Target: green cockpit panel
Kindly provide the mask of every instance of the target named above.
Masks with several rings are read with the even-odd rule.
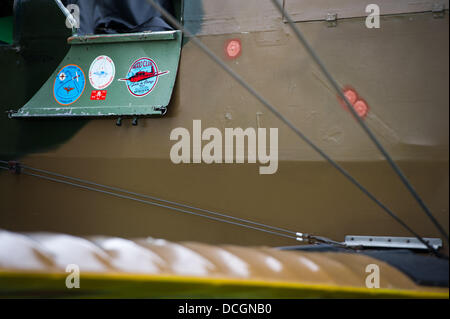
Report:
[[[70,37],[68,41],[71,46],[69,52],[52,75],[36,94],[21,108],[9,116],[16,118],[39,117],[91,117],[114,116],[140,116],[163,115],[170,101],[178,69],[182,40],[182,31],[162,31],[124,34],[77,36]]]
[[[13,18],[12,16],[8,16],[6,17],[0,17],[0,44],[12,44],[13,42]]]

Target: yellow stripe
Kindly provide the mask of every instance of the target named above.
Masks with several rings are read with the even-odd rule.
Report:
[[[221,298],[232,297],[255,298],[403,298],[432,298],[449,299],[448,289],[436,289],[436,291],[427,291],[427,286],[422,290],[415,290],[393,289],[375,289],[317,284],[311,284],[257,280],[221,278],[205,278],[164,275],[149,275],[114,273],[101,274],[93,273],[82,273],[80,277],[81,289],[67,289],[65,285],[66,273],[26,273],[0,271],[0,292],[8,297],[8,292],[12,296],[35,295],[40,291],[59,297],[83,296],[92,297],[130,297],[134,298],[145,297],[180,298]]]

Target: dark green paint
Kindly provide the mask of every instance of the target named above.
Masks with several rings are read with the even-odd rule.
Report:
[[[12,117],[26,118],[31,117],[86,117],[150,115],[161,115],[166,112],[161,110],[167,107],[170,101],[178,69],[180,55],[182,35],[181,31],[165,31],[164,32],[109,35],[102,35],[75,37],[70,38],[69,42],[73,44],[69,52],[55,71],[48,80],[29,102],[16,113],[11,114]],[[156,84],[150,93],[141,97],[133,96],[128,90],[126,81],[119,81],[120,78],[126,78],[130,67],[134,62],[143,57],[151,58],[156,64],[159,72],[169,72],[158,77]],[[60,105],[54,97],[54,86],[58,73],[63,67],[73,64],[79,66],[84,73],[86,85],[82,94],[74,103],[68,105]],[[89,83],[89,70],[92,62],[100,55],[106,55],[114,61],[115,67],[115,77],[111,84],[106,88],[107,92],[106,100],[91,100],[91,92],[96,89]]]
[[[8,44],[12,44],[13,42],[13,18],[14,17],[11,16],[7,17],[0,17],[0,45],[2,45],[2,42]]]
[[[65,18],[53,1],[45,0],[35,0],[31,1],[16,1],[14,15],[14,34],[13,45],[0,45],[0,131],[0,159],[13,159],[21,157],[26,154],[51,149],[63,144],[86,124],[87,120],[76,120],[54,121],[50,120],[30,121],[20,121],[9,119],[6,112],[12,109],[16,110],[25,104],[42,86],[56,68],[68,51],[67,39],[71,34],[70,30],[65,27]]]
[[[53,149],[64,143],[83,127],[90,120],[86,119],[36,119],[24,120],[8,119],[6,111],[17,110],[27,103],[53,73],[69,50],[67,38],[71,36],[71,31],[65,27],[65,18],[53,0],[16,0],[14,4],[14,30],[13,44],[0,46],[0,128],[2,133],[0,137],[0,157],[4,159],[20,158],[26,154]],[[189,21],[189,30],[195,34],[201,30],[200,19],[203,15],[202,0],[189,0],[189,5],[185,5],[184,1],[174,0],[174,5],[176,16],[182,20],[186,11],[195,12],[195,16],[200,18],[195,21]]]

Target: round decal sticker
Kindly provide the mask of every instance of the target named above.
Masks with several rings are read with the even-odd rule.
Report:
[[[115,76],[115,67],[114,63],[110,57],[102,55],[104,56],[98,56],[92,63],[89,70],[89,80],[91,84],[95,89],[100,90],[104,89],[109,86],[112,82]]]
[[[169,71],[159,72],[156,63],[152,59],[144,57],[146,58],[141,58],[133,62],[125,78],[118,80],[125,81],[128,89],[131,94],[137,97],[142,97],[147,95],[153,90],[156,85],[158,81],[158,77],[165,74],[169,73]]]
[[[54,82],[54,86],[53,91],[55,99],[59,104],[64,105],[69,105],[77,101],[82,94],[84,90],[86,82],[84,73],[81,68],[76,65],[65,65],[58,73]]]

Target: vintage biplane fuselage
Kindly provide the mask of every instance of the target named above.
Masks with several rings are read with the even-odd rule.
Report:
[[[169,39],[155,40],[155,34],[141,35],[152,39],[146,42],[131,34],[126,43],[121,35],[73,36],[65,21],[65,17],[53,1],[16,1],[14,12],[14,41],[0,45],[0,160],[16,160],[29,166],[131,191],[285,228],[320,234],[340,241],[346,234],[402,236],[409,234],[345,179],[265,107],[204,54],[188,37],[184,37],[179,52],[151,47],[155,42],[162,46]],[[448,11],[435,11],[430,0],[412,8],[407,1],[378,1],[382,9],[381,28],[367,28],[365,7],[358,1],[346,1],[347,6],[338,6],[336,1],[305,1],[287,0],[282,3],[341,87],[352,87],[368,106],[364,120],[406,174],[440,222],[448,228],[449,216],[448,188],[449,124],[449,57]],[[178,6],[176,17],[210,49],[276,107],[287,118],[425,237],[440,236],[349,112],[343,107],[328,82],[297,40],[283,17],[269,0],[194,0]],[[54,231],[78,235],[101,234],[119,236],[148,236],[212,243],[286,245],[290,240],[209,220],[65,185],[0,171],[0,227],[15,231]],[[274,174],[259,174],[260,163],[250,161],[246,148],[243,160],[208,164],[202,159],[195,161],[194,123],[200,121],[202,129],[215,128],[224,135],[227,128],[278,129],[278,168]],[[96,89],[88,75],[95,58],[108,55],[114,61],[115,75],[109,87]],[[192,139],[188,162],[173,163],[170,153],[176,142],[170,135],[177,128],[188,130]],[[84,89],[62,84],[61,91],[52,91],[55,81],[66,81],[72,64],[83,70]],[[140,107],[151,106],[155,97],[169,101],[164,107],[140,112]],[[160,61],[173,54],[173,67]],[[75,103],[86,103],[86,108],[77,113]],[[147,59],[147,65],[136,65],[137,57]],[[40,109],[22,109],[29,102]],[[208,142],[200,139],[200,149]]]

